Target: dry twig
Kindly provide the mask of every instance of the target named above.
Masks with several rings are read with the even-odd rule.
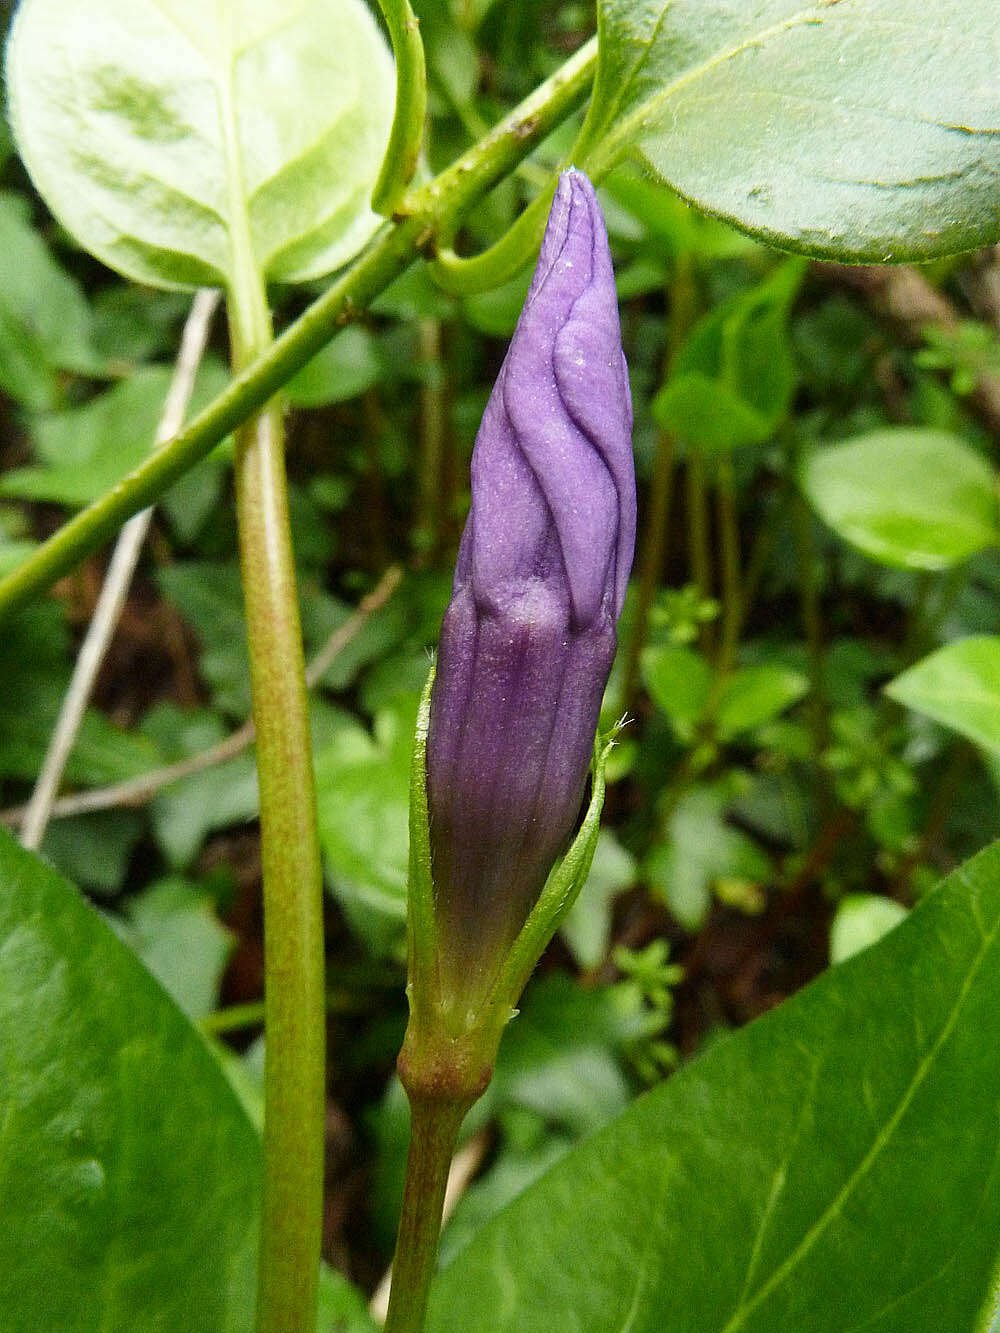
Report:
[[[40,845],[53,810],[65,766],[72,752],[97,676],[120,617],[152,516],[151,507],[133,516],[122,528],[62,705],[36,785],[20,824],[22,845],[35,851]],[[186,321],[172,379],[156,431],[154,447],[160,446],[177,434],[183,424],[220,292],[203,288],[196,293]]]
[[[249,720],[221,742],[185,759],[123,782],[71,795],[54,802],[50,817],[61,818],[113,808],[142,806],[150,801],[159,791],[177,781],[236,757],[250,746],[255,738],[254,724]],[[307,667],[306,678],[309,688],[315,687],[336,657],[352,641],[369,617],[386,604],[398,587],[402,577],[402,570],[398,565],[388,569],[372,592],[362,599],[354,613],[334,631]],[[26,816],[28,805],[0,811],[0,824],[17,827]]]

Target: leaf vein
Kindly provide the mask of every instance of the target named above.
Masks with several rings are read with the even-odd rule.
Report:
[[[790,1275],[814,1247],[826,1230],[839,1215],[850,1196],[872,1168],[879,1157],[888,1146],[919,1089],[930,1071],[938,1054],[952,1033],[963,1005],[991,946],[1000,932],[1000,920],[988,935],[984,934],[981,947],[972,962],[956,999],[932,1047],[918,1063],[912,1078],[903,1092],[895,1109],[860,1162],[850,1174],[834,1198],[821,1213],[789,1255],[751,1299],[740,1305],[723,1328],[722,1333],[733,1333],[745,1325],[747,1319]]]

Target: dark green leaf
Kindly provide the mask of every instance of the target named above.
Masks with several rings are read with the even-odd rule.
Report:
[[[721,451],[768,440],[785,415],[794,392],[796,375],[787,329],[789,309],[806,271],[801,260],[790,260],[769,279],[748,292],[741,292],[702,318],[673,364],[669,379],[652,403],[656,420],[675,437],[708,450]]]
[[[777,716],[803,696],[808,691],[808,680],[802,673],[776,663],[764,663],[759,665],[740,668],[723,684],[715,718],[717,735],[722,740],[729,740],[744,732],[759,726]]]
[[[32,780],[38,774],[70,677],[69,638],[58,604],[50,601],[28,607],[9,623],[0,639],[0,775]],[[64,773],[68,782],[86,785],[100,785],[138,776],[156,766],[161,758],[157,747],[144,738],[115,726],[104,714],[88,708]]]
[[[0,1099],[4,1139],[0,1199],[6,1224],[0,1234],[0,1305],[5,1333],[92,1333],[99,1328],[154,1333],[183,1328],[193,1333],[245,1333],[252,1321],[259,1141],[204,1042],[126,947],[67,882],[0,833]]]
[[[41,849],[42,855],[63,874],[93,894],[115,894],[122,888],[133,851],[144,832],[145,820],[142,812],[117,809],[52,820],[46,829]]]
[[[128,906],[128,941],[145,965],[188,1017],[195,1019],[203,1017],[216,1008],[219,984],[234,942],[233,935],[219,923],[211,897],[203,889],[179,877],[158,881],[130,900]]]
[[[215,701],[222,710],[240,719],[250,715],[249,669],[245,641],[245,627],[239,571],[236,564],[219,564],[206,561],[189,561],[162,567],[156,575],[164,594],[180,611],[198,636],[202,649],[199,664],[204,679],[213,689]]]
[[[466,1333],[471,1300],[489,1315],[490,1333],[542,1333],[564,1325],[567,1310],[587,1333],[717,1330],[721,1333],[913,1333],[916,1329],[960,1333],[988,1325],[1000,1242],[1000,1090],[998,976],[1000,965],[1000,846],[995,845],[960,869],[879,944],[832,970],[776,1011],[715,1046],[567,1157],[485,1229],[441,1275],[432,1294],[429,1333]]]
[[[290,402],[297,407],[314,407],[345,401],[362,394],[378,381],[382,368],[372,335],[362,328],[350,327],[344,330],[298,372],[286,385],[286,392]]]
[[[711,687],[712,671],[706,660],[693,650],[679,646],[667,644],[648,647],[643,650],[641,663],[643,679],[654,703],[670,720],[681,740],[690,740],[703,714]]]
[[[145,460],[151,452],[172,374],[163,366],[140,369],[127,379],[78,408],[36,416],[33,422],[33,442],[39,465],[12,470],[1,479],[0,494],[13,497],[51,501],[71,506],[85,505],[115,485],[125,474]],[[228,381],[228,375],[217,361],[208,360],[200,369],[192,401],[195,410],[221,391]],[[179,483],[188,489],[208,486],[210,495],[218,492],[203,464],[193,475],[196,480]]]
[[[711,904],[712,892],[719,880],[728,880],[751,888],[771,875],[770,863],[761,848],[745,833],[727,823],[724,816],[726,802],[722,791],[708,786],[697,786],[686,793],[671,814],[666,827],[664,841],[655,845],[645,861],[644,873],[651,889],[663,899],[680,922],[689,930],[696,930],[703,924]]]
[[[259,806],[255,758],[252,749],[242,754],[171,783],[156,794],[151,805],[153,829],[169,866],[179,869],[189,866],[199,851],[208,831],[256,819]],[[222,720],[208,709],[183,710],[164,702],[150,711],[143,720],[142,731],[158,742],[167,760],[173,762],[207,751],[226,737],[228,732]]]
[[[598,173],[628,151],[636,151],[660,177],[704,210],[720,215],[773,244],[818,254],[872,261],[917,259],[982,246],[1000,236],[995,184],[1000,168],[1000,94],[995,76],[1000,19],[997,6],[940,0],[930,17],[925,0],[720,0],[708,6],[701,0],[601,0],[599,10],[600,59],[591,108],[573,158]]]
[[[320,1270],[319,1299],[317,1318],[317,1333],[378,1333],[378,1326],[368,1313],[363,1296],[346,1278],[323,1263]]]
[[[317,801],[320,837],[329,885],[357,932],[374,952],[393,952],[401,942],[405,920],[408,870],[409,775],[417,704],[417,696],[401,699],[375,717],[374,735],[356,724],[341,731],[316,757]]]

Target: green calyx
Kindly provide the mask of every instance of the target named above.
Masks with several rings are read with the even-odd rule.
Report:
[[[520,996],[535,966],[582,889],[588,875],[596,848],[606,787],[605,769],[617,732],[596,737],[591,769],[591,795],[582,823],[568,850],[553,866],[528,919],[496,968],[495,978],[482,1000],[470,1007],[465,997],[443,993],[438,959],[450,942],[441,938],[435,912],[426,785],[426,752],[434,667],[424,689],[418,714],[410,786],[410,871],[408,912],[409,998],[410,1020],[398,1067],[407,1092],[435,1100],[473,1103],[488,1086],[503,1030],[516,1012]]]

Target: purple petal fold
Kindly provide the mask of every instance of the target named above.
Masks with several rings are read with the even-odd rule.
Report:
[[[472,503],[458,556],[453,595],[442,629],[427,751],[429,813],[442,984],[463,995],[481,994],[530,911],[554,860],[565,848],[578,819],[604,687],[610,670],[634,547],[636,509],[631,437],[632,414],[607,234],[593,187],[585,175],[571,169],[559,181],[533,282],[479,430],[472,460]]]

